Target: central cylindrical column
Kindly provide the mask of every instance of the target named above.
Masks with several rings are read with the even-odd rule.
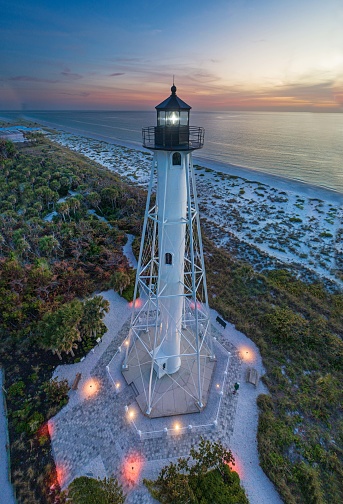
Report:
[[[160,315],[160,324],[161,330],[160,337],[162,342],[159,348],[158,355],[160,362],[164,361],[163,366],[164,371],[169,374],[177,372],[181,365],[180,350],[180,340],[182,320],[184,285],[184,267],[187,202],[186,172],[189,161],[189,152],[172,152],[160,151],[156,153],[157,163],[157,189],[158,223],[159,267],[159,287],[158,291]]]

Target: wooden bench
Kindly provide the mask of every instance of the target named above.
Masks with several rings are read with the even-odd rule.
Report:
[[[253,368],[248,368],[246,376],[246,382],[253,384],[256,387],[258,383],[259,377],[257,370]]]
[[[226,324],[224,320],[221,317],[217,316],[216,319],[217,323],[219,323],[224,329],[226,328]]]
[[[78,386],[80,380],[82,375],[80,374],[82,373],[77,373],[71,388],[73,390],[77,390]]]

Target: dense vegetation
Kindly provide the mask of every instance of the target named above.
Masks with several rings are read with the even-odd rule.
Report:
[[[0,362],[5,367],[13,478],[19,502],[35,503],[55,502],[56,474],[50,448],[46,422],[67,400],[67,383],[49,382],[54,368],[60,363],[59,353],[64,362],[72,362],[85,354],[94,343],[94,335],[103,333],[101,322],[106,306],[101,300],[89,302],[90,294],[109,286],[125,293],[132,287],[133,274],[121,252],[127,230],[139,236],[144,197],[144,193],[95,163],[53,144],[36,135],[31,144],[15,149],[12,144],[0,141]],[[260,413],[258,439],[261,464],[288,504],[343,503],[343,421],[342,417],[343,349],[343,293],[328,293],[321,284],[305,284],[286,271],[274,270],[257,273],[248,265],[234,259],[205,239],[206,263],[211,306],[259,345],[267,372],[264,378],[271,396],[259,396]],[[70,342],[65,340],[61,320],[75,320]],[[87,331],[90,312],[97,322],[94,329]],[[61,332],[51,339],[51,327],[61,326]],[[219,485],[218,474],[212,473],[209,484]],[[45,219],[54,210],[57,214],[50,220]],[[93,212],[109,221],[99,221]]]
[[[287,504],[343,503],[343,425],[342,408],[343,392],[342,388],[343,376],[343,293],[329,294],[321,284],[305,284],[284,270],[271,270],[261,274],[256,273],[249,265],[235,261],[223,250],[215,248],[207,239],[205,244],[210,303],[226,319],[234,323],[238,329],[255,341],[261,352],[267,372],[264,378],[271,396],[260,395],[258,403],[260,410],[258,440],[261,465],[278,489]]]
[[[161,470],[156,480],[143,480],[154,498],[158,499],[162,504],[178,504],[182,503],[195,504],[249,504],[243,489],[240,485],[239,475],[229,466],[234,466],[234,459],[230,450],[226,449],[220,442],[212,442],[202,438],[197,448],[193,446],[190,451],[190,457],[178,459],[177,463],[170,463]]]
[[[31,135],[31,142],[15,148],[12,143],[0,140],[0,361],[5,370],[11,451],[12,478],[18,500],[29,504],[55,502],[58,491],[55,466],[51,454],[47,422],[67,401],[68,383],[50,380],[53,370],[59,363],[76,362],[94,346],[96,338],[101,337],[106,329],[102,321],[109,304],[100,296],[90,297],[95,291],[110,288],[123,292],[130,291],[134,274],[122,253],[127,231],[139,233],[144,193],[130,187],[109,171],[53,144],[40,135]]]

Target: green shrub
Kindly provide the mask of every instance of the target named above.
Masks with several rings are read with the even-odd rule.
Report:
[[[7,392],[8,393],[8,397],[10,398],[18,396],[24,396],[25,384],[23,381],[19,381],[14,383],[9,387],[9,388]]]
[[[67,493],[73,504],[123,504],[125,501],[125,496],[123,493],[122,488],[119,484],[116,478],[111,478],[102,480],[81,476],[83,477],[76,478],[70,485]]]

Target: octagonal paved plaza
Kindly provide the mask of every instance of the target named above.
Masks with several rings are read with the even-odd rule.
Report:
[[[217,359],[207,406],[202,412],[163,418],[147,418],[139,411],[134,391],[131,386],[126,383],[121,374],[121,365],[122,357],[117,349],[128,334],[129,324],[129,308],[123,305],[115,315],[106,338],[84,361],[70,366],[63,366],[54,373],[61,379],[66,377],[71,384],[77,372],[81,372],[82,376],[77,390],[69,392],[70,402],[49,423],[53,452],[61,485],[65,488],[76,476],[85,475],[101,478],[112,475],[117,476],[128,495],[126,503],[150,503],[155,502],[142,483],[143,478],[155,478],[161,468],[170,461],[189,454],[191,446],[198,443],[201,436],[214,440],[221,440],[227,447],[233,430],[234,418],[238,395],[232,395],[233,385],[239,378],[241,362],[236,348],[213,327],[211,332],[216,336],[215,349]],[[111,375],[108,367],[111,363]]]

